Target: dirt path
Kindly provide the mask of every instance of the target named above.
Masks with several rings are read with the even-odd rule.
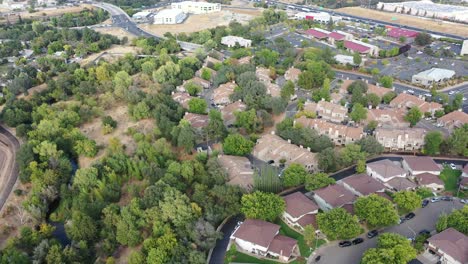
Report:
[[[338,11],[349,14],[383,21],[388,22],[416,27],[425,30],[430,30],[442,32],[468,37],[468,26],[461,24],[456,23],[448,22],[437,21],[429,18],[425,18],[401,14],[385,12],[357,7],[347,7],[345,8],[337,9]],[[396,18],[398,20],[392,20],[392,18]]]
[[[9,196],[18,177],[18,168],[15,157],[20,145],[19,142],[13,134],[12,134],[2,126],[0,124],[0,211],[2,210],[5,203]]]

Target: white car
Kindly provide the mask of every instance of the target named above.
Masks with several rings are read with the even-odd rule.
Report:
[[[431,204],[432,203],[438,202],[442,200],[438,197],[434,197],[432,198],[431,198],[430,202],[431,200]]]
[[[438,127],[443,127],[444,125],[440,123],[439,123],[435,126]]]
[[[426,116],[425,120],[429,121],[433,119],[431,117],[427,117]]]
[[[451,163],[450,166],[451,169],[453,170],[457,169],[455,164]]]
[[[432,94],[428,93],[424,94],[425,97],[432,97]]]
[[[465,101],[468,99],[465,97],[464,96],[462,100]]]
[[[447,94],[452,95],[456,92],[452,91],[451,91]]]
[[[408,93],[413,94],[414,94],[414,90],[408,89],[410,90],[407,90]]]
[[[459,201],[463,204],[468,204],[468,199],[462,199]]]

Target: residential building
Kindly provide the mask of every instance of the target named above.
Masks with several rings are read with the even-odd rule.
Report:
[[[218,161],[219,165],[227,172],[229,179],[228,184],[233,185],[237,185],[243,188],[248,191],[252,191],[254,182],[253,178],[254,172],[251,164],[249,160],[245,157],[234,156],[228,155],[218,155]]]
[[[320,117],[325,120],[333,122],[340,123],[346,120],[348,111],[346,107],[322,100],[317,103],[312,102],[308,101],[304,104],[304,110],[308,112],[315,113]]]
[[[468,177],[462,177],[460,181],[459,182],[460,188],[462,188],[464,190],[468,190]]]
[[[367,94],[371,94],[371,93],[375,94],[381,98],[386,94],[393,91],[393,89],[387,88],[380,86],[369,84],[367,84],[368,87]]]
[[[313,119],[302,116],[295,120],[295,124],[300,124],[301,126],[310,128],[315,130],[321,135],[327,135],[336,145],[340,146],[348,144],[353,143],[364,137],[364,132],[362,127],[354,127],[331,123],[326,121],[322,119]]]
[[[337,184],[334,184],[314,191],[314,198],[316,202],[323,211],[328,211],[334,208],[342,207],[347,204],[353,204],[357,196],[350,191],[341,185]]]
[[[297,82],[300,74],[302,73],[301,70],[294,67],[290,67],[285,73],[284,76],[286,80],[291,80],[289,81]]]
[[[431,157],[423,156],[404,156],[403,159],[402,164],[404,169],[406,170],[413,176],[424,173],[430,173],[436,175],[440,175],[442,169],[441,168]]]
[[[203,66],[205,67],[214,68],[215,65],[218,64],[222,64],[222,61],[219,60],[213,57],[209,56],[207,56],[204,62]]]
[[[387,149],[393,151],[411,151],[420,150],[424,145],[424,141],[426,130],[418,128],[404,129],[395,129],[377,128],[375,131],[375,136],[378,142]]]
[[[133,20],[138,23],[146,23],[150,21],[150,17],[151,17],[153,13],[150,11],[141,11],[136,13],[132,16],[132,18]]]
[[[399,41],[403,38],[405,39],[405,43],[409,43],[413,42],[416,37],[419,33],[419,32],[414,31],[401,28],[390,28],[387,32],[386,36],[396,41],[401,42]]]
[[[366,171],[368,175],[379,180],[384,183],[392,179],[397,178],[406,178],[407,172],[396,162],[386,159],[368,163],[366,167]]]
[[[253,150],[253,156],[263,161],[268,162],[272,161],[274,165],[279,166],[284,161],[284,165],[288,165],[292,163],[298,163],[304,166],[308,172],[315,172],[318,168],[318,163],[317,154],[310,151],[310,149],[306,149],[301,146],[291,144],[290,140],[287,141],[273,134],[267,134],[258,139],[256,144]]]
[[[202,78],[202,76],[203,70],[211,72],[210,73],[211,77],[209,81],[211,81],[216,77],[217,71],[214,70],[208,67],[204,67],[196,71],[195,76],[201,78]]]
[[[183,118],[183,119],[188,121],[194,129],[200,130],[206,126],[208,125],[209,119],[208,115],[197,114],[186,112]]]
[[[438,177],[440,176],[430,173],[422,173],[415,176],[415,179],[419,186],[429,188],[436,192],[441,191],[444,189],[444,182]]]
[[[300,192],[296,192],[282,197],[286,204],[285,210],[283,213],[283,217],[289,225],[297,227],[303,229],[307,225],[312,225],[317,229],[316,223],[316,219],[315,217],[318,212],[319,207],[316,203]]]
[[[226,105],[230,103],[231,103],[230,97],[234,92],[234,90],[237,86],[234,81],[233,82],[229,82],[224,84],[221,84],[218,88],[214,89],[212,96],[212,100],[214,104],[219,105]]]
[[[197,2],[193,1],[185,1],[181,2],[172,3],[170,7],[174,10],[177,10],[185,13],[194,14],[201,14],[217,12],[221,11],[221,4],[219,3]]]
[[[431,69],[421,72],[412,76],[412,83],[419,84],[426,86],[430,86],[434,84],[437,84],[442,83],[454,77],[455,75],[455,71],[446,69],[436,68],[431,68]]]
[[[446,128],[450,130],[461,127],[465,124],[468,124],[468,114],[462,111],[453,111],[437,119],[438,124],[442,125]]]
[[[153,17],[154,24],[178,24],[183,22],[186,18],[187,17],[185,13],[180,10],[170,9],[165,9],[160,11]]]
[[[293,256],[298,254],[297,241],[291,238],[279,235],[280,226],[262,220],[246,219],[233,233],[230,238],[237,246],[240,249],[247,252],[263,256],[270,255],[276,256],[282,261],[288,261]]]
[[[312,29],[308,29],[305,33],[310,36],[320,40],[326,40],[331,32],[318,28],[314,28]]]
[[[184,82],[185,83],[191,82],[197,84],[201,86],[205,89],[207,89],[211,87],[211,82],[196,76]]]
[[[188,109],[188,102],[195,97],[190,96],[188,93],[184,92],[172,92],[171,96],[173,99],[175,101],[180,104],[183,108]]]
[[[268,83],[272,81],[272,78],[270,76],[271,74],[270,69],[269,69],[262,67],[256,67],[256,76],[258,80],[262,82],[266,82]]]
[[[273,97],[280,97],[281,95],[281,88],[275,83],[268,82],[264,82],[265,85],[267,90],[267,94],[271,95]]]
[[[252,60],[253,56],[247,56],[243,57],[237,60],[237,63],[240,65],[246,64],[250,64],[251,60]]]
[[[468,237],[462,233],[451,227],[427,239],[428,243],[427,249],[431,250],[437,254],[440,258],[440,262],[446,264],[464,264],[468,263]]]
[[[354,195],[359,196],[366,196],[375,193],[380,192],[384,192],[386,188],[384,184],[374,178],[371,177],[366,174],[357,174],[350,176],[338,181],[338,183],[344,186],[347,190],[351,191]]]
[[[376,121],[379,127],[388,128],[407,128],[410,126],[409,122],[405,121],[404,117],[405,115],[405,110],[399,109],[390,108],[386,109],[374,108],[376,109],[369,109],[368,111],[367,118],[365,122],[366,125],[372,121]]]
[[[463,168],[461,177],[462,176],[463,177],[468,177],[468,163],[466,164],[465,165]]]
[[[376,46],[371,44],[356,40],[344,40],[344,46],[348,51],[353,52],[357,52],[361,54],[368,54],[375,57],[379,56],[379,48]]]
[[[240,37],[234,36],[224,36],[226,37],[222,37],[221,42],[222,44],[227,46],[229,47],[233,47],[237,44],[241,47],[251,47],[252,42],[251,40]]]
[[[441,104],[433,102],[427,102],[423,99],[406,93],[400,93],[389,103],[390,107],[399,108],[409,109],[416,106],[417,107],[424,113],[428,112],[434,115],[435,111],[439,110],[443,110],[443,106]]]
[[[406,178],[396,177],[384,183],[387,187],[395,191],[401,191],[414,190],[417,188],[417,184],[413,182]]]
[[[239,101],[234,102],[225,106],[220,110],[223,118],[224,123],[227,127],[231,126],[235,123],[236,119],[235,115],[233,114],[237,111],[244,111],[248,108],[247,107],[244,103],[239,100]]]

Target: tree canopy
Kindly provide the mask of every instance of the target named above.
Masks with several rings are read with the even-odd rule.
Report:
[[[241,200],[241,212],[248,218],[259,219],[267,221],[273,221],[282,214],[285,208],[285,203],[283,199],[275,194],[261,192],[259,191],[252,192],[254,193],[244,195]]]

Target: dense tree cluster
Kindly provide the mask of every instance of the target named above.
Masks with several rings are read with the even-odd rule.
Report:
[[[416,250],[412,247],[410,242],[407,238],[395,233],[384,233],[378,237],[377,248],[373,248],[369,249],[364,253],[362,258],[361,263],[365,264],[378,263],[387,263],[404,264],[415,258],[417,254]]]

